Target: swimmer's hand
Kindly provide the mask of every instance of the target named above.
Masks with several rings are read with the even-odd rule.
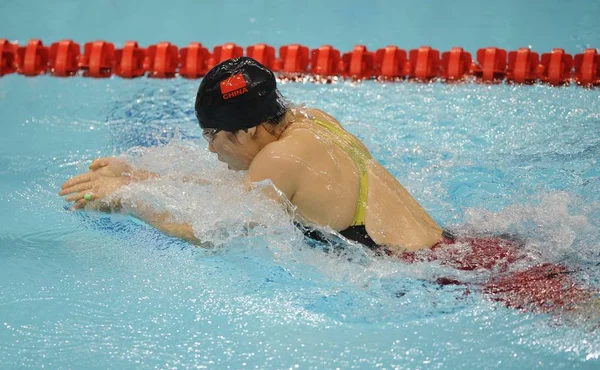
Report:
[[[116,177],[121,176],[129,176],[132,181],[143,181],[152,178],[158,178],[157,174],[148,171],[137,169],[130,165],[123,159],[115,157],[101,157],[93,160],[89,167],[90,171],[101,171],[102,174],[110,175]]]
[[[157,179],[161,177],[159,174],[144,170],[135,168],[127,163],[126,161],[120,158],[112,157],[104,157],[93,160],[89,168],[92,171],[101,171],[106,174],[117,176],[121,175],[130,176],[132,181],[135,182],[151,179]],[[186,183],[190,182],[199,185],[211,185],[210,181],[202,178],[198,178],[190,175],[180,176],[176,176],[170,175],[165,178]]]
[[[120,207],[120,203],[119,199],[115,199],[107,200],[107,198],[117,190],[133,181],[132,174],[121,170],[125,169],[124,163],[118,163],[116,162],[112,165],[107,164],[101,167],[97,162],[94,169],[82,174],[72,177],[63,184],[59,193],[60,196],[66,196],[65,200],[74,203],[71,209],[81,209],[89,204],[94,208],[104,211],[116,210]]]
[[[133,204],[122,204],[122,200],[113,194],[120,188],[131,183],[159,177],[156,173],[135,169],[122,159],[110,157],[95,159],[90,166],[90,171],[73,177],[66,181],[62,186],[59,195],[66,196],[65,201],[75,202],[71,209],[81,209],[85,207],[105,211],[122,211],[153,226],[162,232],[175,237],[186,240],[200,247],[210,247],[207,243],[201,242],[195,235],[191,224],[171,222],[172,217],[168,213],[155,211],[151,205],[143,202],[137,202]],[[187,178],[186,181],[196,181]]]

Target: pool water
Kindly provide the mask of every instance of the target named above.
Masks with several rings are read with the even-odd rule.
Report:
[[[0,78],[1,133],[0,140],[0,368],[473,368],[597,368],[600,364],[599,316],[522,312],[492,301],[475,287],[495,273],[487,271],[458,271],[436,262],[408,264],[349,245],[341,255],[308,245],[285,213],[258,194],[245,194],[238,185],[242,175],[229,171],[208,152],[194,116],[192,104],[199,81],[137,79],[29,78],[11,75]],[[567,264],[578,282],[600,288],[600,129],[600,93],[578,87],[457,85],[404,83],[344,82],[330,85],[287,83],[279,87],[288,100],[325,110],[341,120],[442,225],[460,233],[512,233],[524,238],[527,263],[550,262]],[[61,24],[57,8],[40,3],[35,11],[10,2],[3,4],[0,20],[9,26],[1,36],[15,38],[42,37],[46,43],[68,36],[85,41],[98,37],[119,43],[133,37],[145,43],[166,39],[183,45],[198,34],[186,16],[192,6],[201,14],[229,12],[231,23],[223,34],[205,33],[208,46],[233,40],[241,44],[306,42],[311,47],[327,42],[344,49],[362,41],[373,49],[395,41],[406,30],[406,49],[428,43],[441,49],[455,42],[473,51],[489,42],[509,49],[525,42],[577,52],[598,42],[598,5],[580,1],[559,12],[558,1],[546,3],[550,21],[524,25],[518,21],[536,7],[513,1],[478,12],[468,0],[462,24],[409,2],[376,2],[372,5],[336,3],[300,12],[332,25],[330,39],[312,27],[288,28],[282,16],[296,9],[291,3],[231,2],[203,7],[182,2],[168,11],[141,9],[139,17],[121,27],[107,27],[100,19],[130,20],[124,15],[135,10],[132,4],[78,5],[65,1]],[[163,173],[169,178],[129,187],[123,196],[142,198],[192,224],[197,235],[219,248],[201,249],[162,234],[142,222],[123,216],[68,211],[56,192],[67,178],[86,169],[93,157],[118,154],[141,166]],[[213,181],[211,186],[194,186],[175,179],[187,173]],[[472,285],[440,285],[434,282],[437,276],[453,276]],[[44,12],[58,15],[25,27],[17,21],[33,11],[34,19],[44,19]],[[182,24],[178,30],[149,27],[150,19]],[[414,29],[433,18],[441,34],[430,30],[419,36]],[[365,17],[365,27],[359,36],[350,25],[359,17]],[[563,33],[554,32],[550,20],[563,20]],[[246,231],[247,220],[258,220],[263,226]],[[206,18],[200,30],[219,22]],[[473,30],[480,22],[488,27],[475,35]],[[409,17],[412,22],[396,23],[398,17]],[[246,28],[232,21],[246,19]],[[378,30],[389,30],[392,36],[382,36]],[[531,28],[549,32],[524,33]],[[504,23],[493,19],[505,14]]]

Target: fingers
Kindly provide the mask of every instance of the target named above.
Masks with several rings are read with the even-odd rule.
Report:
[[[103,202],[99,200],[93,201],[95,200],[89,200],[82,198],[75,202],[75,203],[70,209],[70,211],[83,209],[94,210],[105,212],[109,212],[114,211],[110,203]]]
[[[74,196],[66,198],[67,201],[73,201],[75,202],[70,209],[71,210],[83,209],[87,206],[91,206],[91,209],[97,209],[102,210],[102,204],[97,201],[98,197],[93,193],[88,191],[89,192],[82,192]]]
[[[73,193],[80,192],[88,190],[92,188],[91,182],[84,182],[61,190],[59,193],[60,196],[62,196]]]
[[[93,160],[89,167],[90,170],[96,170],[102,167],[109,165],[111,158],[109,157],[101,157],[103,158],[98,158]]]
[[[68,196],[68,197],[64,199],[69,202],[76,201],[83,199],[87,201],[91,201],[95,199],[96,199],[96,197],[92,192],[88,191],[90,189],[86,189],[86,190],[87,191],[82,191],[76,194]]]
[[[75,176],[71,178],[62,185],[61,189],[66,190],[71,187],[76,186],[76,185],[88,182],[92,179],[92,175],[90,172]]]
[[[79,209],[83,209],[86,205],[87,204],[87,200],[83,199],[79,199],[71,208],[71,210]]]

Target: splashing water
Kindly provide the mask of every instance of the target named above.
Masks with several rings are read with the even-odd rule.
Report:
[[[310,367],[418,367],[425,363],[445,367],[460,367],[467,361],[528,368],[596,366],[600,352],[595,317],[523,312],[493,301],[479,288],[499,271],[458,269],[448,262],[454,255],[470,253],[470,245],[457,243],[452,254],[430,261],[427,250],[415,263],[378,255],[350,243],[341,252],[327,253],[326,246],[307,242],[292,223],[293,216],[257,191],[246,193],[241,186],[242,174],[230,171],[205,149],[189,100],[197,85],[186,81],[159,82],[154,80],[94,82],[59,89],[63,80],[39,78],[30,89],[6,79],[4,83],[23,98],[57,90],[73,101],[80,94],[90,94],[89,109],[32,104],[28,110],[12,110],[0,151],[0,203],[3,209],[0,256],[0,313],[0,358],[8,365],[74,367],[92,362],[110,367],[229,366],[289,367],[296,363]],[[325,109],[352,131],[437,220],[458,235],[513,234],[525,241],[518,253],[525,257],[509,267],[508,275],[542,262],[563,263],[574,271],[573,277],[589,286],[600,286],[597,263],[600,259],[597,152],[600,138],[595,135],[600,101],[591,91],[566,89],[396,84],[340,84],[332,85],[283,84],[282,91],[290,100]],[[206,250],[166,236],[138,221],[124,216],[64,211],[64,202],[55,195],[62,181],[86,169],[92,157],[119,154],[138,167],[161,173],[162,178],[123,188],[123,196],[152,202],[159,209],[171,211],[175,219],[191,223],[197,236],[215,247]],[[211,182],[205,186],[182,180],[183,175]],[[439,277],[458,280],[467,284],[437,284]],[[23,137],[36,145],[24,151]]]

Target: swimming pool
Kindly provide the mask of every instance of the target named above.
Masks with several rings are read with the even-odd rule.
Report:
[[[205,367],[212,368],[597,368],[600,358],[598,319],[525,313],[506,308],[463,286],[439,286],[433,279],[443,273],[475,284],[486,279],[490,273],[457,271],[434,263],[408,265],[392,259],[376,258],[356,247],[339,257],[308,247],[289,221],[269,204],[243,195],[235,185],[240,175],[228,172],[207,152],[192,111],[192,100],[199,81],[176,80],[66,79],[9,75],[0,78],[0,111],[3,115],[0,151],[0,367],[103,368]],[[600,198],[600,130],[600,97],[597,91],[575,87],[458,85],[365,82],[328,85],[289,83],[280,88],[290,100],[327,110],[358,136],[441,224],[462,232],[512,232],[527,239],[525,250],[534,261],[564,262],[577,271],[577,278],[600,287]],[[315,47],[327,41],[346,51],[359,42],[373,49],[393,42],[408,49],[425,43],[446,50],[457,43],[472,52],[489,44],[511,49],[530,44],[540,52],[559,46],[572,53],[598,44],[600,6],[582,0],[565,9],[559,1],[529,4],[508,1],[485,8],[467,0],[460,9],[440,2],[429,8],[394,2],[308,4],[300,11],[291,3],[258,1],[230,2],[201,6],[181,2],[166,10],[164,5],[139,9],[131,3],[51,6],[40,3],[30,8],[8,2],[2,5],[0,24],[8,25],[1,36],[16,39],[39,37],[49,41],[71,36],[81,42],[101,38],[118,43],[132,38],[146,44],[166,39],[181,45],[197,38],[208,46],[232,40],[245,46],[261,40],[276,45],[297,41]],[[85,169],[92,157],[123,153],[141,165],[176,174],[192,172],[217,181],[215,186],[200,189],[169,181],[131,189],[131,196],[144,196],[194,222],[194,227],[208,240],[225,245],[217,250],[196,249],[125,217],[66,212],[56,190],[66,178]],[[245,219],[256,216],[270,226],[244,234]],[[209,31],[222,23],[213,15],[226,14],[227,25],[217,32]],[[157,27],[151,21],[179,25],[178,29]],[[321,28],[305,26],[310,15]],[[529,21],[534,10],[545,16]],[[363,24],[358,31],[353,25],[359,16]],[[204,23],[187,14],[203,14]]]

